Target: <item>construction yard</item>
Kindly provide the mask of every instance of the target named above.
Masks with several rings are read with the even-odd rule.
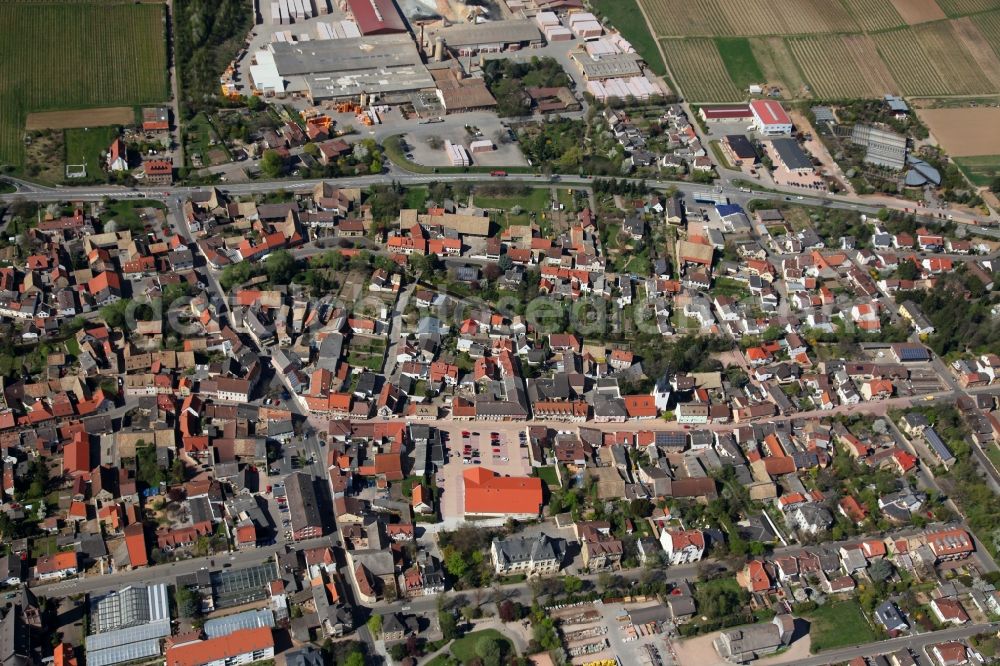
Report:
[[[637,603],[605,603],[598,601],[549,610],[552,617],[560,621],[564,647],[571,663],[578,665],[607,661],[640,666],[662,666],[671,662],[664,632],[668,629],[668,623],[651,620],[647,621],[643,616],[666,613],[661,604]]]

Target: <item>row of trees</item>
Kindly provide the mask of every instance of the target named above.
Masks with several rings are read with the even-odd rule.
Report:
[[[214,109],[222,102],[219,86],[219,73],[225,69],[235,56],[251,27],[252,14],[243,0],[176,0],[173,5],[173,52],[180,78],[182,94],[181,111],[185,118],[190,119],[200,111]]]

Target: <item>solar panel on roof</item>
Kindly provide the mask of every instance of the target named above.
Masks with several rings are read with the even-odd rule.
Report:
[[[903,360],[918,360],[928,358],[927,352],[923,348],[905,347],[900,350],[900,358]]]
[[[929,428],[924,431],[924,438],[933,451],[942,461],[947,462],[953,460],[954,456],[950,450],[933,428]]]

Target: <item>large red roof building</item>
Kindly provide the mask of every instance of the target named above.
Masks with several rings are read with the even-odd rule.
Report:
[[[534,517],[540,514],[543,501],[542,483],[540,479],[531,477],[503,477],[488,469],[478,467],[464,472],[463,479],[465,490],[465,515],[498,516],[515,516]]]
[[[406,25],[393,0],[347,0],[348,5],[361,33],[365,35],[403,33],[407,31]]]

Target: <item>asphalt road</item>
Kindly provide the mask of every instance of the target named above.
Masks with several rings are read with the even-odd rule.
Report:
[[[774,187],[774,191],[743,191],[732,183],[738,179],[733,176],[714,186],[700,185],[682,181],[646,180],[647,185],[655,189],[676,188],[681,195],[690,199],[699,194],[717,193],[728,197],[730,202],[745,206],[750,199],[766,199],[855,211],[868,214],[876,214],[884,206],[869,204],[855,198],[827,193],[803,194],[801,190]],[[391,170],[389,174],[338,179],[308,179],[224,184],[217,187],[220,191],[234,195],[248,195],[280,190],[305,190],[320,182],[333,180],[342,187],[366,187],[392,179],[402,184],[426,184],[442,180],[479,182],[491,178],[485,173],[445,174],[418,174]],[[128,198],[141,197],[164,200],[173,197],[184,197],[206,188],[183,186],[138,190],[122,187],[101,186],[70,188],[51,188],[11,178],[6,178],[20,189],[17,193],[0,196],[0,200],[14,200],[20,198],[43,202],[72,200],[77,201],[98,200],[108,197]],[[554,177],[529,174],[512,174],[507,181],[533,184],[592,185],[593,178],[568,175]],[[967,222],[979,233],[1000,238],[1000,230],[979,226],[991,222],[983,217],[973,218],[956,214],[956,223],[961,226]],[[921,216],[920,221],[936,224],[942,222],[937,217]],[[900,201],[897,207],[901,208],[909,202]]]

